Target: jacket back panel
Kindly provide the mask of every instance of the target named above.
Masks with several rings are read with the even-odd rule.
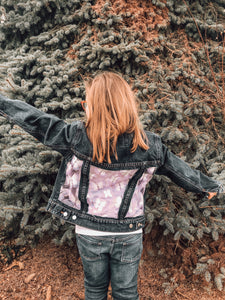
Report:
[[[130,180],[139,169],[125,170],[107,170],[91,165],[89,173],[89,183],[87,196],[88,214],[102,217],[113,218],[118,218],[119,209],[120,209],[124,194]],[[79,187],[81,172],[83,161],[79,159],[74,155],[67,165],[65,182],[60,189],[59,200],[64,203],[78,210],[81,210],[81,203],[79,199]],[[151,179],[155,171],[155,167],[151,167],[146,169],[137,183],[130,203],[128,211],[125,217],[136,217],[144,214],[144,193],[146,185]]]

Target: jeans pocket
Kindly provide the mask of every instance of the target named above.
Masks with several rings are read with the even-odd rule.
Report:
[[[123,243],[122,250],[121,262],[126,262],[128,263],[136,261],[140,259],[141,257],[142,252],[143,248],[142,239],[142,234],[133,236],[130,239]]]
[[[81,235],[77,234],[76,237],[77,246],[81,257],[83,260],[83,258],[87,260],[92,261],[99,259],[101,259],[101,254],[100,256],[101,251],[102,243],[94,238],[89,236]]]

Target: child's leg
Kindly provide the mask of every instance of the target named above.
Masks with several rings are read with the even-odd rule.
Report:
[[[140,260],[143,247],[142,242],[142,234],[136,234],[132,235],[127,235],[126,239],[117,237],[115,242],[113,251],[111,254],[110,263],[111,277],[112,295],[114,300],[138,300],[139,298],[137,290],[137,284],[138,268]]]
[[[100,253],[104,247],[102,241],[93,237],[89,236],[80,235],[76,235],[78,249],[82,260],[84,273],[85,295],[85,300],[106,300],[107,298],[108,287],[110,278],[109,277],[109,256],[105,253]]]

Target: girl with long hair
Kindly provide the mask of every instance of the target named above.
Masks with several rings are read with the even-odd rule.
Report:
[[[144,193],[146,185],[155,174],[168,176],[174,182],[188,191],[205,194],[210,198],[223,190],[222,185],[218,182],[200,172],[189,167],[185,162],[168,150],[159,136],[148,131],[144,131],[138,117],[137,103],[132,89],[122,76],[116,72],[104,71],[95,76],[93,80],[85,84],[86,90],[86,100],[82,102],[84,108],[86,112],[86,122],[75,122],[68,124],[55,116],[43,112],[20,100],[12,100],[0,95],[0,113],[20,126],[44,144],[61,153],[63,158],[46,210],[70,223],[75,225],[77,245],[83,263],[86,300],[100,300],[107,299],[108,286],[111,282],[113,300],[138,299],[137,281],[138,267],[142,251],[142,232],[145,224],[144,209]]]

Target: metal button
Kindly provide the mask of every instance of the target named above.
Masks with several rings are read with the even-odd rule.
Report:
[[[77,216],[75,215],[73,215],[72,218],[74,220],[76,220]]]
[[[133,228],[133,224],[129,224],[129,228]]]

